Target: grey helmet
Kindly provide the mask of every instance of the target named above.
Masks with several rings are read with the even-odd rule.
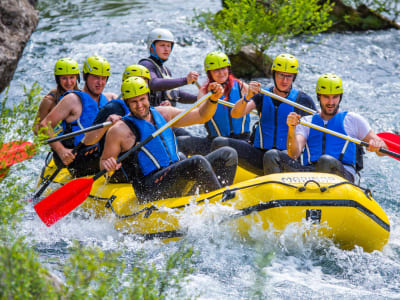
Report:
[[[173,47],[174,43],[174,37],[172,33],[167,29],[159,28],[154,28],[149,34],[147,40],[147,47],[149,50],[151,46],[154,42],[159,40],[171,42],[172,43],[171,48]]]

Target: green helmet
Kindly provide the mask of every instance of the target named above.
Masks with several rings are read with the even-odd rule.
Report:
[[[79,67],[77,62],[74,60],[70,58],[60,58],[56,63],[54,69],[54,75],[58,76],[59,75],[79,75],[80,73]]]
[[[343,90],[342,81],[340,77],[332,73],[326,73],[319,77],[318,82],[317,80],[316,93],[318,94],[329,95],[333,95],[342,94]]]
[[[127,99],[145,94],[150,92],[150,91],[146,82],[143,78],[132,76],[134,77],[130,77],[123,81],[122,85],[121,86],[121,90],[122,98],[126,100]]]
[[[98,56],[90,56],[85,60],[83,68],[83,73],[91,74],[101,76],[110,76],[110,66],[108,62],[105,58]]]
[[[127,67],[126,68],[124,72],[122,77],[122,81],[123,81],[130,77],[134,76],[139,77],[143,77],[148,79],[149,80],[151,79],[149,70],[144,66],[138,64],[134,64]]]
[[[281,54],[277,56],[276,56],[273,62],[271,69],[271,71],[277,71],[281,72],[297,74],[298,72],[298,62],[296,58],[293,55],[289,54]]]
[[[230,61],[228,57],[225,53],[218,51],[213,51],[215,52],[210,52],[206,57],[204,63],[204,67],[206,72],[210,70],[213,70],[223,68],[231,65]]]

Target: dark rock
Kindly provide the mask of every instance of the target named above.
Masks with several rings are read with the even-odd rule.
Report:
[[[31,35],[35,29],[39,20],[38,11],[34,9],[34,8],[30,2],[37,2],[34,0],[21,0],[17,1],[13,0],[1,0],[0,3],[0,75],[0,93],[8,85],[12,78],[24,48]]]
[[[330,15],[331,20],[333,21],[333,26],[327,31],[356,31],[377,30],[388,29],[393,28],[400,29],[400,25],[391,20],[368,8],[366,5],[362,4],[355,9],[345,4],[340,0],[334,0],[330,3],[334,3],[333,9]],[[320,2],[327,2],[327,0],[324,0]]]
[[[248,45],[241,48],[239,52],[235,54],[228,55],[231,61],[231,66],[233,74],[237,77],[249,79],[256,77],[271,77],[271,70],[270,72],[272,62],[271,58],[256,50],[252,46]]]

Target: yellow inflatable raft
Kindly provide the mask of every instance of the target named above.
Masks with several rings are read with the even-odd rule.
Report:
[[[146,239],[158,238],[167,240],[179,238],[184,234],[185,229],[180,226],[179,213],[189,205],[197,205],[201,213],[203,206],[216,204],[230,207],[230,212],[226,219],[240,235],[247,236],[251,227],[255,224],[261,225],[263,229],[283,230],[290,223],[310,222],[318,227],[318,232],[322,235],[331,239],[343,249],[352,249],[356,245],[360,246],[366,251],[381,250],[388,240],[390,231],[389,221],[385,213],[373,198],[369,190],[362,189],[338,176],[324,173],[290,173],[274,174],[255,178],[254,174],[245,171],[239,168],[235,183],[231,186],[205,194],[143,203],[139,203],[130,184],[106,184],[105,179],[101,178],[94,183],[90,196],[81,206],[100,217],[111,213],[115,215],[114,222],[115,227],[125,233],[140,235]],[[63,169],[56,178],[55,182],[63,184],[71,180],[69,172]],[[49,177],[55,170],[54,164],[50,163],[41,174],[41,180]]]

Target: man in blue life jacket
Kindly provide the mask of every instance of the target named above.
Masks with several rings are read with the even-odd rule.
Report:
[[[269,157],[268,164],[268,173],[303,171],[313,171],[337,174],[354,183],[356,171],[357,148],[356,144],[335,136],[298,124],[301,116],[295,112],[291,112],[287,118],[287,123],[289,127],[287,142],[287,147],[288,155],[278,151]],[[379,148],[387,148],[386,144],[372,131],[367,121],[362,117],[356,113],[339,110],[339,105],[342,99],[343,93],[342,81],[339,76],[329,73],[319,77],[316,88],[317,97],[321,107],[321,112],[317,114],[303,117],[302,120],[315,124],[368,143],[369,145],[367,150],[375,152],[382,157],[383,154],[379,152]],[[297,159],[301,154],[304,149],[302,165]]]
[[[120,120],[108,130],[104,149],[100,163],[100,168],[111,172],[123,166],[132,184],[136,194],[141,201],[145,201],[166,198],[179,197],[193,193],[198,189],[200,193],[221,188],[221,185],[228,185],[232,184],[237,168],[237,155],[234,149],[226,147],[217,150],[205,157],[198,155],[179,161],[176,139],[170,127],[142,147],[136,153],[132,154],[121,163],[116,162],[117,157],[131,149],[137,142],[142,141],[175,117],[184,110],[168,106],[159,106],[154,108],[150,106],[149,97],[150,90],[143,79],[136,77],[130,77],[122,83],[121,90],[124,99],[131,113]],[[223,90],[219,84],[213,83],[209,88],[215,92],[209,99],[197,108],[193,110],[176,122],[174,126],[187,126],[208,121],[215,113],[217,100],[221,97]]]
[[[130,113],[129,109],[125,103],[125,101],[121,99],[122,95],[116,99],[111,100],[102,107],[96,117],[92,125],[95,125],[103,123],[107,121],[111,121],[114,123],[124,116]],[[145,67],[141,65],[135,64],[127,67],[125,69],[122,76],[122,82],[131,77],[139,77],[143,78],[148,85],[151,79],[149,70]],[[82,143],[86,145],[92,145],[98,143],[100,144],[100,149],[103,149],[104,145],[104,136],[108,128],[102,128],[86,133],[84,138],[82,139]]]
[[[110,66],[106,59],[99,56],[90,56],[85,60],[83,68],[83,77],[85,81],[85,85],[82,91],[68,91],[62,99],[39,125],[46,128],[46,134],[50,137],[54,135],[53,129],[60,121],[63,128],[62,134],[66,134],[72,132],[91,126],[99,110],[111,99],[118,97],[112,93],[102,94],[110,73]],[[55,162],[58,167],[67,166],[72,175],[78,177],[96,173],[98,169],[99,154],[98,145],[94,145],[87,147],[79,143],[85,135],[81,134],[72,139],[51,143],[50,146],[53,151],[53,157]]]
[[[97,115],[92,125],[95,125],[110,121],[114,124],[124,116],[130,113],[129,109],[124,100],[122,100],[122,94],[118,99],[114,99],[110,101],[105,105],[101,109]],[[83,145],[88,145],[99,144],[101,154],[104,148],[105,138],[105,134],[109,127],[105,128],[104,127],[99,129],[88,132],[82,140]],[[122,82],[131,77],[140,77],[145,80],[147,84],[150,82],[150,74],[147,68],[141,65],[134,64],[125,68],[122,77]],[[128,177],[126,173],[123,168],[121,168],[114,173],[112,177],[109,178],[109,182],[116,183],[123,183],[128,182]]]
[[[252,80],[249,84],[249,90],[248,94],[243,96],[235,105],[231,112],[232,118],[240,118],[251,112],[253,109],[257,109],[260,119],[255,125],[250,143],[243,141],[222,137],[215,138],[211,146],[211,150],[224,146],[230,146],[237,150],[239,159],[239,165],[244,168],[258,175],[265,175],[266,165],[265,161],[271,149],[286,150],[286,142],[288,127],[286,123],[286,119],[289,113],[294,111],[302,115],[306,113],[288,104],[283,103],[268,96],[260,93],[261,83]],[[311,97],[303,92],[296,89],[292,86],[298,74],[298,61],[293,55],[287,54],[280,54],[274,59],[271,70],[274,82],[274,86],[268,89],[271,92],[307,107],[316,110],[315,105]]]

